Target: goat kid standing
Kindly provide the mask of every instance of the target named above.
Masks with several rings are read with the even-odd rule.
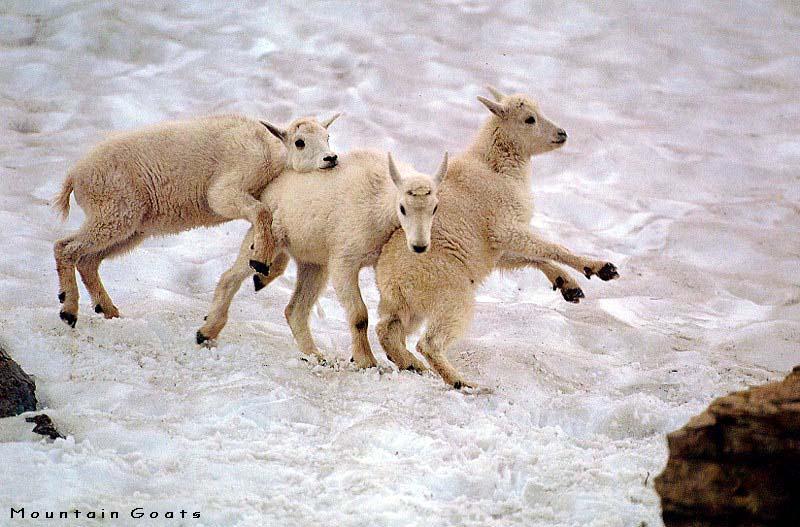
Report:
[[[286,249],[275,258],[268,274],[253,276],[257,292],[284,272],[290,255],[296,262],[298,270],[294,293],[285,310],[286,318],[301,352],[324,361],[313,340],[309,327],[310,311],[330,277],[338,298],[346,311],[353,341],[353,360],[360,369],[377,366],[367,338],[368,315],[359,286],[359,270],[374,265],[382,247],[393,233],[412,258],[428,250],[432,220],[437,208],[437,186],[447,169],[447,154],[434,178],[415,171],[409,166],[396,167],[390,155],[387,164],[385,155],[367,151],[354,151],[344,156],[339,166],[323,174],[286,171],[264,191],[261,201],[274,212],[273,229],[278,245]],[[252,229],[246,236],[235,264],[222,275],[214,294],[213,304],[205,324],[196,334],[198,345],[215,338],[226,324],[231,300],[243,281],[253,273],[247,264],[247,254],[253,235]],[[413,361],[405,367],[425,369],[421,361]]]

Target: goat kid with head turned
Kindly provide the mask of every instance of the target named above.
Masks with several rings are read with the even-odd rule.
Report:
[[[439,211],[432,225],[430,250],[425,255],[413,256],[405,250],[402,238],[395,234],[383,248],[376,266],[376,280],[380,294],[378,336],[388,358],[402,368],[417,360],[406,348],[406,337],[427,320],[427,328],[418,343],[417,350],[446,383],[456,388],[473,387],[445,358],[445,351],[464,334],[471,318],[476,289],[494,269],[508,269],[528,266],[540,268],[551,280],[555,289],[580,291],[575,281],[554,262],[565,264],[582,272],[587,278],[596,275],[603,280],[618,278],[616,267],[608,262],[575,255],[562,246],[546,241],[533,232],[530,223],[533,213],[530,196],[530,157],[560,148],[566,141],[567,133],[544,116],[535,101],[524,95],[504,95],[492,88],[495,101],[479,97],[480,101],[491,113],[470,148],[452,161],[439,190]]]
[[[414,171],[411,166],[401,165],[399,170],[391,157],[367,151],[354,151],[344,156],[337,167],[324,173],[303,173],[287,170],[264,190],[261,201],[274,212],[273,230],[278,246],[282,248],[266,275],[256,274],[254,280],[256,291],[266,286],[285,271],[290,255],[297,263],[297,278],[294,292],[285,310],[285,316],[298,346],[303,353],[324,361],[313,340],[309,326],[311,309],[330,278],[338,298],[347,313],[353,344],[353,360],[359,368],[377,366],[367,338],[368,314],[359,287],[359,270],[374,265],[382,247],[393,233],[410,257],[419,257],[429,249],[432,219],[437,210],[437,186],[447,169],[447,154],[434,178]],[[198,345],[215,339],[226,324],[231,300],[243,281],[253,274],[247,263],[247,253],[253,237],[253,229],[246,235],[235,264],[223,274],[215,290],[213,304],[204,325],[197,333]],[[423,370],[424,365],[417,360],[405,366]]]
[[[86,219],[78,232],[55,242],[54,251],[60,286],[61,319],[73,328],[76,324],[79,298],[75,274],[76,266],[95,306],[95,311],[110,319],[120,314],[103,286],[97,271],[103,259],[129,251],[149,236],[176,233],[196,227],[213,225],[235,219],[245,219],[253,225],[253,248],[247,260],[256,270],[266,272],[276,250],[271,230],[271,210],[257,199],[268,184],[287,166],[302,172],[335,167],[338,157],[330,149],[327,128],[339,114],[321,123],[312,118],[296,119],[286,129],[240,116],[217,116],[179,122],[169,122],[143,129],[116,134],[101,143],[70,170],[55,205],[65,219],[69,215],[69,195],[74,191],[76,201],[86,213]]]

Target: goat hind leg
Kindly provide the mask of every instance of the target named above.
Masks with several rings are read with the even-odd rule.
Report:
[[[98,253],[86,255],[78,260],[76,267],[86,288],[89,293],[93,303],[95,312],[100,313],[107,319],[119,317],[119,313],[118,309],[113,303],[102,283],[99,274],[99,267],[103,257]]]
[[[136,234],[127,239],[117,243],[103,251],[85,255],[79,259],[76,266],[84,284],[92,299],[95,312],[100,313],[107,319],[119,317],[119,311],[112,301],[104,287],[99,275],[99,267],[103,260],[130,251],[142,241],[144,235]]]
[[[75,261],[67,251],[67,247],[75,240],[76,234],[59,240],[54,245],[54,255],[59,282],[59,289],[58,298],[62,306],[60,313],[60,317],[64,322],[73,327],[76,325],[77,317],[79,295],[75,273]]]
[[[427,370],[426,365],[410,352],[406,347],[406,340],[407,332],[400,319],[396,314],[389,314],[381,318],[376,327],[376,331],[380,342],[388,358],[397,366],[399,370],[406,370],[421,373]]]
[[[119,215],[117,209],[113,209],[104,217],[88,219],[76,234],[56,242],[54,251],[61,289],[58,300],[64,300],[59,317],[69,325],[75,328],[77,317],[79,296],[75,274],[76,265],[82,258],[111,249],[118,244],[123,243],[134,235],[133,225],[137,223],[135,218]]]
[[[446,350],[461,337],[469,321],[471,308],[471,300],[465,300],[461,302],[453,302],[445,306],[440,306],[434,313],[425,332],[417,345],[417,351],[427,359],[431,366],[442,378],[444,382],[457,389],[466,388],[477,388],[476,384],[465,379],[452,365],[445,356]],[[460,305],[462,309],[455,307]]]

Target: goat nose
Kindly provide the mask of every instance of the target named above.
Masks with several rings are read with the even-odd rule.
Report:
[[[422,253],[426,251],[427,249],[427,245],[413,245],[413,248],[414,252],[418,253]]]
[[[338,155],[334,154],[335,155],[331,155],[324,157],[323,156],[323,160],[329,162],[334,163],[337,161],[338,157]]]
[[[567,132],[564,130],[559,128],[557,131],[557,133],[559,137],[563,137],[565,140],[567,137]]]

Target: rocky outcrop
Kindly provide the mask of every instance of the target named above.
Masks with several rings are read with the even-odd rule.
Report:
[[[35,395],[35,383],[4,350],[0,347],[0,418],[13,416],[28,411],[35,411],[37,402]]]
[[[20,366],[0,347],[0,418],[16,416],[22,413],[36,411],[37,401],[35,395],[35,384],[32,378],[24,372]],[[26,422],[35,423],[33,432],[53,439],[64,438],[56,429],[50,417],[44,414],[25,418]]]
[[[713,401],[706,411],[690,420],[683,428],[668,435],[669,459],[666,468],[655,480],[655,488],[661,498],[663,519],[666,527],[743,526],[800,526],[800,367],[796,367],[785,380],[726,395]]]

